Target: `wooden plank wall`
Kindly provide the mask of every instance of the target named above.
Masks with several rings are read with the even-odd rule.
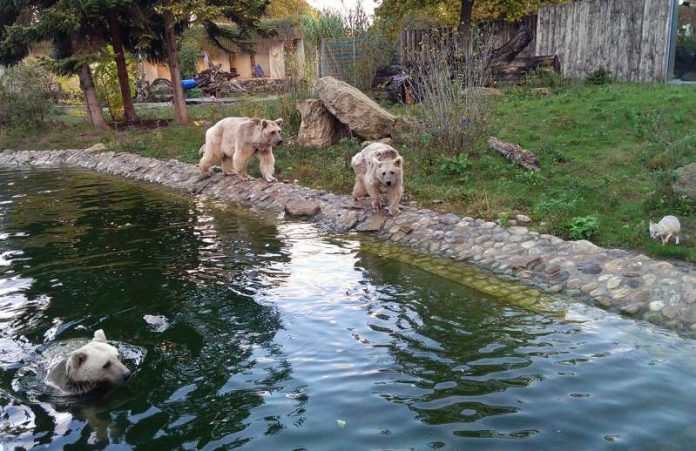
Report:
[[[437,42],[443,42],[448,43],[456,34],[456,30],[448,27],[441,27],[429,29],[405,29],[400,32],[400,51],[399,55],[401,64],[407,64],[413,61],[420,50],[422,43]],[[493,47],[496,48],[507,42],[518,32],[519,28],[522,24],[528,25],[531,29],[534,35],[536,35],[537,18],[535,14],[523,18],[520,22],[493,21],[480,23],[480,25],[491,32],[493,36]],[[534,39],[518,56],[524,57],[533,56],[535,45]]]
[[[671,5],[672,0],[585,0],[576,2],[548,7],[538,10],[538,17],[535,55],[558,55],[561,63],[561,73],[566,76],[583,78],[601,67],[609,69],[619,81],[660,81],[666,78],[666,60],[669,56],[668,44],[670,39]]]

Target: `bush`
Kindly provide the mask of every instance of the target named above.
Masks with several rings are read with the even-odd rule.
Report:
[[[440,171],[448,175],[459,176],[465,175],[466,172],[470,165],[470,162],[467,155],[462,153],[457,155],[453,157],[441,157],[439,165]]]
[[[204,95],[203,91],[199,88],[193,88],[186,91],[186,97],[189,98],[202,98]]]
[[[493,46],[492,34],[484,31],[474,37],[470,50],[462,48],[459,40],[455,38],[448,38],[446,34],[439,38],[436,32],[432,33],[430,42],[422,43],[420,50],[416,56],[412,73],[416,96],[420,102],[419,119],[427,133],[432,135],[436,151],[449,155],[454,155],[464,152],[471,153],[474,149],[474,144],[485,131],[490,101],[478,88],[487,85],[490,79],[490,65]]]
[[[612,73],[604,67],[600,67],[600,68],[594,71],[587,76],[586,82],[591,85],[603,85],[613,83],[614,79]]]
[[[103,52],[100,59],[94,66],[94,80],[97,96],[100,102],[106,103],[108,110],[112,119],[116,121],[123,119],[123,100],[120,89],[113,49],[109,46]],[[130,86],[132,94],[136,92],[136,87],[134,81],[137,77],[137,62],[131,55],[126,53],[126,61]]]
[[[7,125],[34,125],[42,122],[51,111],[53,107],[50,97],[49,87],[53,77],[49,72],[36,62],[29,62],[16,65],[7,69],[5,73],[0,77],[0,124]]]
[[[588,239],[592,238],[597,233],[599,226],[599,222],[597,217],[590,215],[583,217],[576,217],[571,221],[568,235],[572,240]]]

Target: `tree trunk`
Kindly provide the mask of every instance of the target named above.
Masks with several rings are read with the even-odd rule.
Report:
[[[534,70],[552,73],[560,73],[560,61],[557,55],[546,55],[539,56],[520,58],[515,59],[508,63],[498,64],[493,66],[493,76],[495,80],[502,81],[516,81],[521,79],[528,73]]]
[[[129,121],[133,121],[138,119],[133,102],[133,98],[130,87],[129,78],[124,51],[120,25],[115,14],[112,12],[109,18],[109,25],[111,36],[111,42],[114,53],[114,59],[116,64],[118,80],[122,98],[124,111],[124,120]]]
[[[471,23],[474,0],[461,0],[460,19],[458,27],[458,33],[461,39],[462,47],[467,49],[470,47],[471,35]]]
[[[165,31],[165,44],[169,68],[170,70],[173,95],[173,101],[175,112],[176,123],[181,124],[186,124],[190,122],[184,98],[184,94],[182,84],[182,80],[179,63],[176,42],[176,36],[174,28],[174,17],[169,11],[164,11],[163,16]]]
[[[83,92],[91,123],[95,127],[107,130],[109,128],[103,117],[101,107],[98,101],[90,69],[88,64],[84,64],[82,67],[79,75],[80,87]]]

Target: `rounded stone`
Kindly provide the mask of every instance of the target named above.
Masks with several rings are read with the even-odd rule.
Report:
[[[615,276],[614,276],[607,281],[607,287],[609,290],[613,290],[618,288],[621,284],[622,280],[621,277]]]
[[[640,287],[642,283],[640,279],[632,278],[630,278],[626,280],[626,284],[631,288],[633,288],[635,289]]]
[[[524,224],[529,223],[531,222],[531,218],[525,215],[519,214],[515,216],[515,219],[520,223]]]
[[[640,303],[632,303],[621,307],[620,311],[625,314],[630,315],[634,315],[641,312],[644,308],[644,304]]]
[[[556,264],[550,264],[545,270],[546,273],[552,275],[558,273],[561,269],[560,265]]]
[[[585,262],[581,262],[577,264],[578,270],[586,274],[599,274],[603,271],[601,267],[598,263],[591,261],[587,261]]]
[[[651,274],[646,274],[642,276],[642,278],[646,286],[648,286],[648,287],[652,285],[656,282],[657,278],[655,275]]]
[[[598,288],[598,284],[595,282],[590,282],[580,287],[581,292],[588,294]]]
[[[649,310],[653,312],[661,311],[665,307],[665,303],[662,301],[657,300],[659,301],[653,301],[649,303]]]
[[[626,288],[621,288],[613,293],[611,297],[615,300],[622,300],[626,298],[630,295],[631,291],[630,289]]]
[[[530,249],[536,246],[536,242],[534,241],[525,241],[520,244],[522,248],[526,249]]]
[[[678,310],[673,306],[668,306],[664,308],[663,308],[661,312],[665,317],[669,319],[673,319],[677,316],[678,312]]]
[[[514,227],[510,227],[507,229],[510,234],[515,235],[522,235],[527,233],[528,231],[529,230],[525,227],[519,226],[512,226]]]
[[[686,275],[682,277],[682,281],[683,283],[692,285],[696,286],[696,277],[688,276],[690,275]]]

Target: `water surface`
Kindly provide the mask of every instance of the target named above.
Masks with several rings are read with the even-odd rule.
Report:
[[[431,449],[693,449],[696,438],[696,345],[674,333],[575,303],[558,312],[540,313],[487,295],[404,263],[367,252],[357,237],[324,237],[309,224],[285,222],[198,202],[153,188],[73,170],[0,170],[0,442],[8,446],[59,448],[64,446],[169,449]],[[67,405],[47,397],[26,378],[44,349],[70,340],[89,337],[98,327],[119,344],[135,374],[131,382],[99,400]],[[153,325],[145,321],[146,314],[162,316]]]

